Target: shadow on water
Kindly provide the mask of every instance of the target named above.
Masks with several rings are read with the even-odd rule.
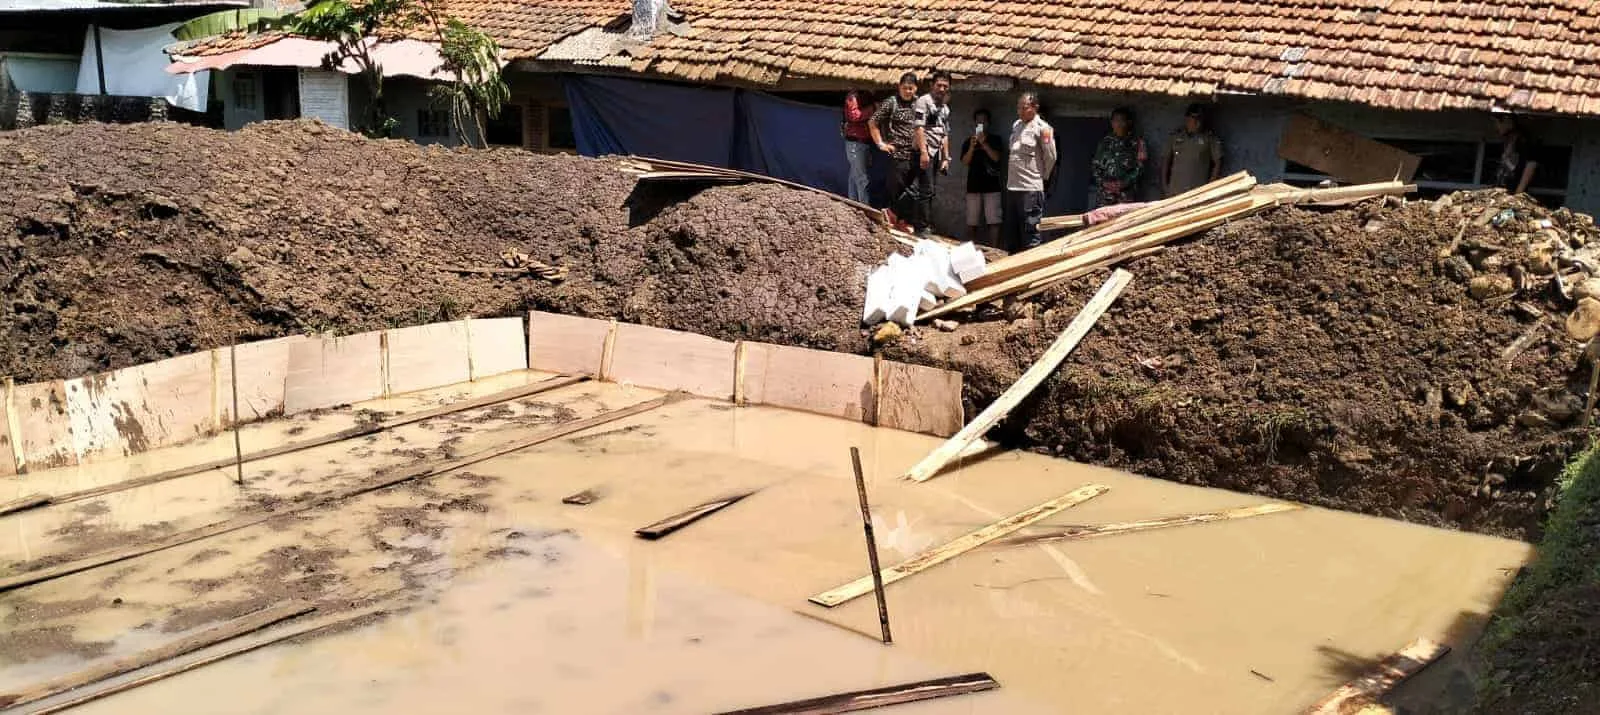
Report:
[[[1452,646],[1448,653],[1415,675],[1396,686],[1381,702],[1393,708],[1402,715],[1443,715],[1469,712],[1474,702],[1476,671],[1473,663],[1475,646],[1489,619],[1487,614],[1462,611],[1458,614],[1446,631],[1434,638]],[[1389,652],[1374,654],[1358,654],[1328,646],[1318,646],[1319,653],[1325,660],[1322,678],[1329,692],[1350,681],[1372,672]],[[1398,650],[1407,644],[1395,643],[1393,649]]]

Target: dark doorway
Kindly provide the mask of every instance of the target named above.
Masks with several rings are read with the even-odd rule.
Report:
[[[267,120],[299,119],[298,70],[266,69],[260,72],[263,116]]]
[[[488,120],[485,127],[486,137],[486,144],[490,146],[504,146],[521,147],[524,143],[522,106],[513,104],[506,104],[501,107],[499,115]]]
[[[1047,198],[1045,215],[1050,216],[1082,213],[1090,209],[1091,181],[1090,165],[1096,145],[1110,130],[1109,120],[1103,117],[1058,116],[1046,118],[1055,131],[1059,158],[1054,180]]]

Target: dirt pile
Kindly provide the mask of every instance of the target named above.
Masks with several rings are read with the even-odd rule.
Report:
[[[19,381],[79,375],[252,338],[309,330],[354,331],[469,316],[509,315],[530,308],[603,316],[730,337],[742,336],[828,348],[854,348],[863,281],[839,279],[862,273],[888,250],[887,239],[856,211],[820,196],[769,186],[724,187],[670,197],[640,187],[608,161],[501,151],[444,150],[398,141],[375,142],[310,121],[260,124],[232,134],[173,124],[51,126],[0,135],[0,263],[0,366]],[[568,271],[566,280],[451,271],[503,267],[499,254],[509,249]]]
[[[1532,270],[1546,240],[1585,246],[1593,223],[1566,211],[1554,213],[1489,190],[1400,206],[1375,202],[1331,213],[1284,208],[1231,224],[1131,267],[1137,279],[1018,422],[1011,437],[1068,456],[1183,482],[1221,487],[1423,522],[1525,537],[1536,528],[1558,472],[1583,435],[1578,423],[1589,370],[1562,326],[1574,303],[1559,292],[1551,270]],[[981,395],[1004,389],[1066,324],[1099,281],[1089,279],[1042,295],[1031,316],[964,325],[951,334],[925,330],[901,352],[961,369]]]

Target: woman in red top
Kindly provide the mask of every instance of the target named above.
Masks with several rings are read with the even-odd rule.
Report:
[[[875,104],[868,93],[852,89],[846,96],[843,113],[842,131],[845,142],[846,157],[849,165],[849,178],[847,188],[848,198],[864,203],[869,203],[868,193],[869,181],[868,164],[873,143],[868,125],[875,108]]]

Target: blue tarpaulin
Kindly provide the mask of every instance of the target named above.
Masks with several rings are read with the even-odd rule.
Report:
[[[847,167],[840,132],[841,110],[797,102],[746,90],[703,88],[619,78],[567,76],[564,83],[579,153],[588,156],[626,154],[694,162],[761,173],[842,194],[846,192]]]

